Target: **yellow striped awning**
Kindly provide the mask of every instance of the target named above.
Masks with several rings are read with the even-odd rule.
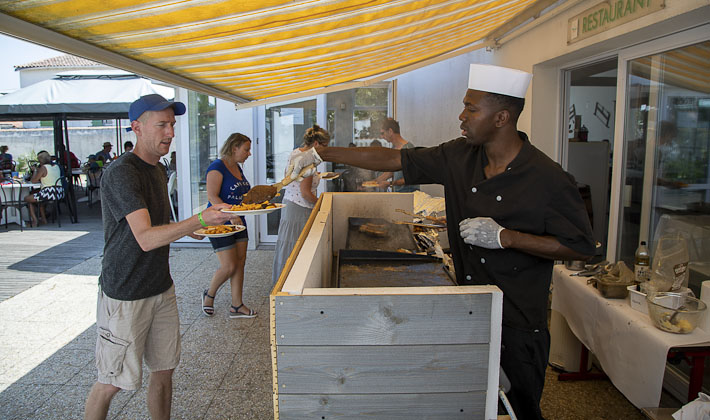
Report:
[[[239,103],[297,94],[312,94],[320,89],[339,90],[356,81],[379,81],[405,71],[483,46],[494,45],[497,38],[538,15],[556,2],[551,0],[110,0],[0,0],[0,31],[66,52]]]

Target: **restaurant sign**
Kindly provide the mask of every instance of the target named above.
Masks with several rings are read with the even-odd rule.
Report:
[[[571,44],[620,25],[662,9],[665,7],[665,0],[607,0],[596,5],[575,16],[568,20],[567,43]]]

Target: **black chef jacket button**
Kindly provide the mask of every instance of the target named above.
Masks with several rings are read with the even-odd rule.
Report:
[[[471,275],[466,275],[465,279],[470,281],[471,279]]]
[[[513,268],[514,271],[518,271],[518,269],[515,265]]]
[[[474,249],[472,245],[468,245],[470,250],[473,250]]]
[[[480,260],[482,264],[485,264],[486,261],[485,258],[481,258]]]
[[[470,190],[474,193],[478,192],[477,191],[477,188],[475,187],[474,187]]]

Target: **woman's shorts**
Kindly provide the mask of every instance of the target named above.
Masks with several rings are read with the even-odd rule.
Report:
[[[57,186],[47,186],[49,187],[44,187],[34,194],[34,198],[38,201],[48,201],[59,200],[64,198],[64,191],[63,187]]]
[[[207,238],[209,239],[214,250],[216,252],[224,251],[235,247],[237,242],[248,242],[248,229],[244,229],[236,234],[224,237],[214,238]]]

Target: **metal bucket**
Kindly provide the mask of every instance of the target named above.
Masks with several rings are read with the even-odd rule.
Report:
[[[579,260],[567,260],[569,261],[565,261],[565,266],[568,270],[575,271],[580,271],[585,270],[585,261]]]

